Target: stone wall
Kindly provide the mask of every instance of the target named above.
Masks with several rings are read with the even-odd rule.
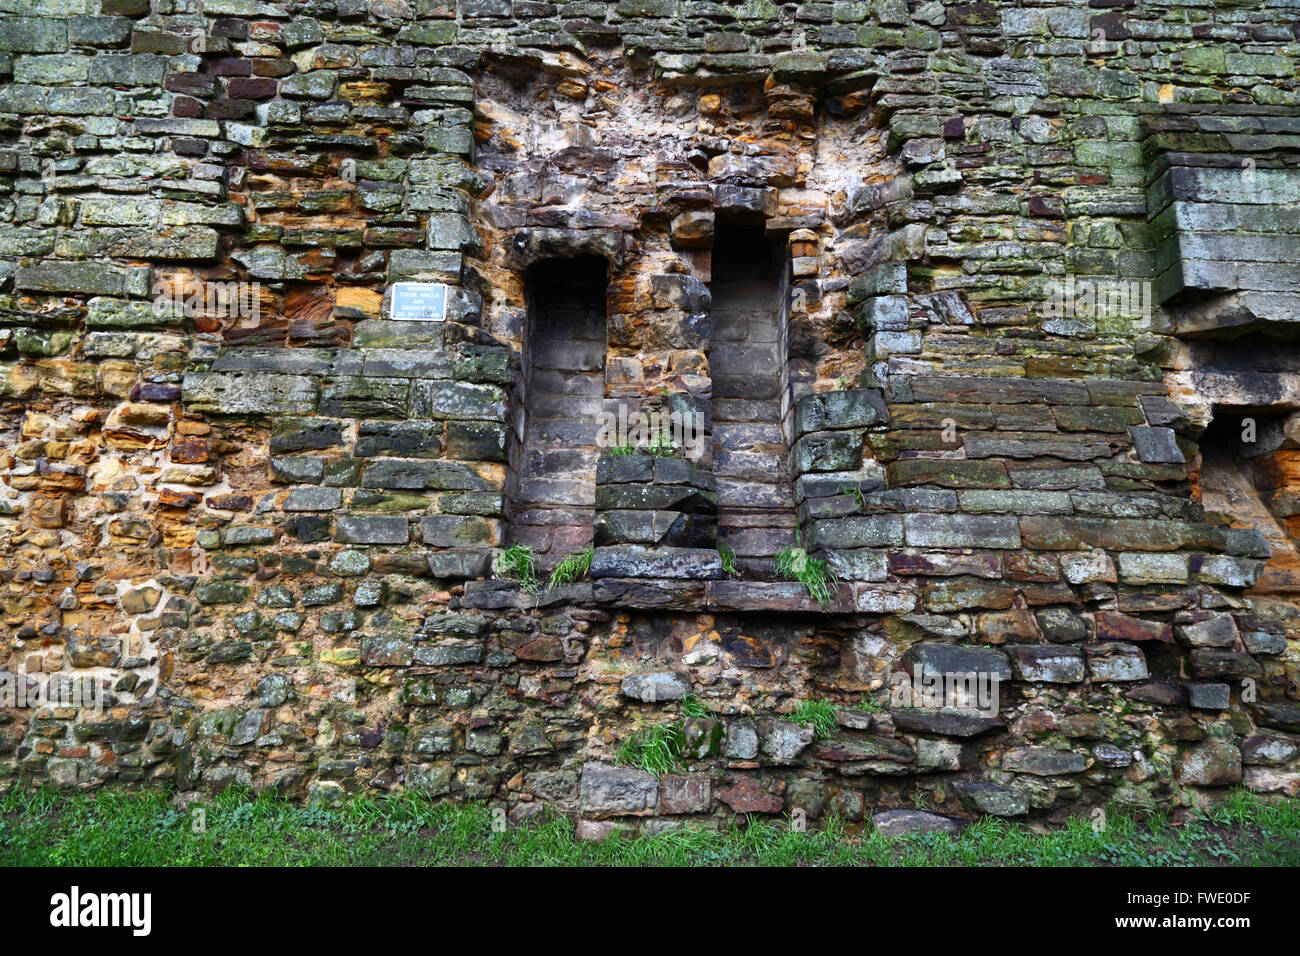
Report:
[[[0,554],[6,687],[75,686],[102,704],[0,710],[0,787],[169,784],[185,792],[245,784],[321,801],[404,788],[504,805],[516,820],[553,804],[595,836],[625,826],[713,825],[733,813],[863,815],[921,803],[948,816],[1066,814],[1113,799],[1141,806],[1192,805],[1241,782],[1264,793],[1300,790],[1300,618],[1293,537],[1299,519],[1300,297],[1300,6],[1286,3],[1042,3],[441,0],[0,0],[0,398]],[[616,454],[598,441],[601,412],[697,414],[707,440],[699,456]],[[713,322],[713,255],[739,276],[730,236],[764,231],[778,263],[776,321],[737,319],[763,296],[730,280]],[[993,708],[906,706],[899,688],[930,673],[997,678]],[[592,544],[590,571],[572,584],[527,589],[492,566],[507,544],[533,546],[541,573]],[[448,285],[445,321],[392,321],[386,289],[399,280]],[[772,570],[775,553],[798,546],[836,574],[823,601]],[[681,757],[660,775],[629,766],[626,745],[653,727],[671,737]],[[1229,419],[1259,429],[1202,457],[1197,440]],[[590,286],[605,266],[604,353],[598,308],[553,286]],[[811,700],[834,704],[836,730],[798,722]]]

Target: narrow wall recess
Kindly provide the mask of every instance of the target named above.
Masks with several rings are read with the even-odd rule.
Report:
[[[787,387],[786,336],[786,262],[782,247],[766,235],[762,224],[720,224],[714,241],[712,264],[712,341],[710,368],[713,382],[714,464],[719,500],[719,539],[735,551],[742,562],[767,571],[767,560],[781,548],[794,542],[794,507],[786,464],[786,445],[781,425]]]
[[[595,256],[569,260],[547,260],[534,265],[528,270],[529,328],[526,340],[523,438],[517,468],[519,482],[511,534],[513,541],[532,546],[544,563],[590,544],[595,494],[595,468],[600,449],[596,446],[605,389],[606,319],[606,264]]]

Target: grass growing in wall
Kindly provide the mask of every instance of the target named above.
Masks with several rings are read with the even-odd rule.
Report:
[[[679,711],[683,717],[691,719],[702,719],[709,716],[709,712],[696,695],[688,695],[681,698],[678,703]]]
[[[724,543],[718,544],[718,551],[723,571],[729,576],[735,577],[739,577],[739,572],[736,562],[736,554],[734,550]]]
[[[859,485],[844,485],[839,488],[841,494],[847,494],[853,497],[857,505],[859,511],[864,510],[865,506],[865,497]]]
[[[680,763],[684,744],[684,735],[680,724],[672,723],[653,726],[636,733],[624,743],[617,753],[617,763],[638,768],[653,774],[671,773]]]
[[[811,597],[822,607],[827,607],[831,604],[832,588],[838,583],[834,574],[824,560],[810,557],[806,550],[797,546],[785,548],[778,552],[774,559],[774,572],[779,577],[800,582]]]
[[[536,574],[535,556],[532,547],[516,544],[502,550],[493,561],[493,572],[498,578],[517,582],[527,592],[534,593],[540,589],[540,584]]]
[[[661,435],[656,437],[654,441],[645,447],[645,453],[655,457],[674,457],[678,451],[678,447],[672,440]]]
[[[553,812],[530,824],[494,832],[491,805],[436,802],[413,792],[379,799],[358,796],[336,807],[294,805],[278,797],[228,790],[205,804],[206,827],[196,834],[191,813],[173,809],[166,791],[77,793],[41,791],[0,796],[0,865],[127,866],[441,865],[572,866],[714,865],[929,866],[1015,865],[1030,866],[1300,866],[1300,798],[1268,803],[1242,789],[1211,810],[1191,813],[1176,826],[1164,815],[1141,815],[1118,805],[1106,809],[1108,827],[1096,833],[1085,816],[1048,831],[994,818],[980,820],[957,835],[933,834],[891,839],[831,816],[806,833],[790,830],[782,818],[738,820],[715,831],[684,826],[651,836],[586,842],[576,839],[571,821]]]
[[[633,734],[619,749],[615,760],[622,765],[635,767],[656,774],[672,772],[681,764],[685,745],[685,731],[681,720],[674,722],[656,725]],[[711,715],[696,695],[686,695],[679,700],[677,705],[680,716],[685,719],[703,719]]]
[[[618,445],[609,447],[605,452],[606,457],[617,457],[637,455],[647,455],[653,457],[675,457],[678,453],[680,448],[671,439],[663,436],[658,436],[652,441],[641,445],[631,444]]]
[[[585,577],[589,573],[594,553],[593,548],[588,548],[567,556],[558,563],[549,576],[546,587],[548,591],[556,587],[569,585]]]
[[[824,739],[836,736],[840,732],[836,713],[837,708],[829,699],[801,700],[798,705],[789,715],[790,720],[795,723],[811,727],[817,739]]]

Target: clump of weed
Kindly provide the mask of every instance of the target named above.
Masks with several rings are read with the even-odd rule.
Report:
[[[516,581],[526,592],[535,593],[541,588],[537,577],[534,552],[530,546],[515,544],[502,550],[494,559],[492,567],[494,573],[499,579]]]
[[[829,607],[831,600],[832,588],[839,582],[825,560],[812,558],[804,548],[796,546],[784,548],[774,558],[774,570],[776,575],[783,578],[799,581],[811,597],[822,607]]]
[[[831,701],[824,699],[802,700],[789,716],[792,722],[811,727],[817,739],[824,739],[838,735],[839,729],[836,713],[837,708]]]
[[[668,773],[675,769],[680,761],[684,746],[684,734],[680,724],[673,723],[652,726],[633,735],[618,751],[617,759],[620,764],[637,767],[649,773],[658,774]]]
[[[693,695],[688,695],[681,698],[678,703],[679,711],[683,717],[691,719],[700,719],[708,717],[709,713],[697,696]]]
[[[589,573],[594,552],[593,548],[588,548],[567,556],[558,563],[549,576],[546,587],[548,591],[556,587],[572,584],[584,577]]]
[[[723,570],[727,575],[738,577],[740,573],[736,563],[736,554],[734,550],[724,543],[718,545],[718,550]]]

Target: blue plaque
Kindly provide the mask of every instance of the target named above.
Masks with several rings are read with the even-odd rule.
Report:
[[[401,282],[391,285],[390,319],[395,320],[420,321],[441,321],[445,319],[447,300],[447,285],[440,283]]]

